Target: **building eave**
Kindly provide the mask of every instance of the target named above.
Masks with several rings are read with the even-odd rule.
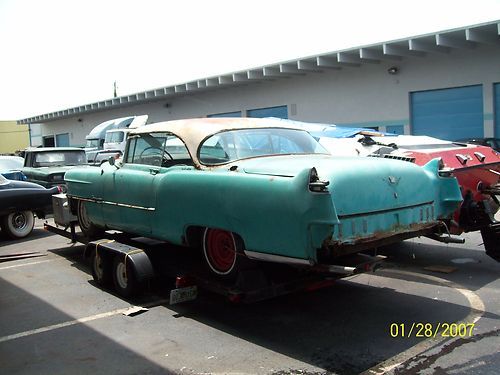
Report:
[[[172,85],[131,94],[31,117],[18,120],[17,124],[26,124],[47,122],[85,114],[188,95],[202,91],[215,90],[219,88],[231,86],[239,86],[260,81],[272,80],[313,73],[318,73],[331,69],[356,68],[366,64],[375,64],[385,61],[397,61],[409,57],[424,57],[429,54],[446,54],[455,49],[472,49],[479,44],[495,45],[500,47],[500,20],[490,22],[384,42],[314,55],[272,64]]]

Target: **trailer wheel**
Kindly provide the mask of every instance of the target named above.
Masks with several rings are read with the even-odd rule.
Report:
[[[92,275],[95,282],[99,285],[104,287],[110,285],[112,280],[112,265],[110,256],[101,254],[97,250],[93,250],[91,258],[91,265]]]
[[[88,216],[86,206],[87,202],[81,201],[83,200],[78,200],[77,209],[77,214],[78,222],[83,234],[90,239],[94,239],[99,238],[103,235],[104,231],[100,228],[93,224]]]
[[[113,266],[113,280],[116,292],[121,296],[126,298],[131,297],[135,295],[139,292],[141,285],[138,281],[136,276],[135,271],[130,261],[127,262],[126,257],[120,254],[114,257]]]
[[[27,236],[32,232],[34,225],[34,217],[33,212],[28,210],[29,211],[23,211],[11,213],[2,217],[1,223],[0,223],[2,230],[6,235],[8,237],[12,239],[19,239],[23,238]]]
[[[242,240],[231,232],[219,229],[210,228],[206,228],[203,237],[203,252],[207,263],[211,271],[220,277],[227,278],[235,278],[243,266],[251,261],[246,258],[243,252],[243,245]]]

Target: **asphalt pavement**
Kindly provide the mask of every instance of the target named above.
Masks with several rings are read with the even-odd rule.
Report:
[[[88,265],[82,255],[83,245],[71,245],[66,238],[44,231],[39,219],[34,234],[22,241],[0,240],[0,256],[33,252],[36,257],[0,262],[0,370],[7,374],[166,374],[242,374],[359,374],[496,374],[500,366],[500,264],[485,255],[481,238],[477,233],[467,234],[465,245],[445,245],[426,239],[414,239],[382,250],[387,257],[382,268],[373,273],[357,275],[336,282],[333,286],[316,291],[296,293],[249,305],[232,304],[221,296],[201,291],[197,300],[176,305],[168,305],[169,285],[155,284],[142,296],[134,300],[124,300],[111,292],[98,288],[93,282]],[[134,316],[125,315],[131,306],[142,306],[148,309]]]

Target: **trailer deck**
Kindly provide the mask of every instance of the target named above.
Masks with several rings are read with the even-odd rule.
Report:
[[[199,290],[204,290],[224,296],[230,301],[236,303],[250,303],[264,300],[287,294],[303,291],[311,291],[330,286],[338,279],[359,273],[374,271],[386,257],[380,256],[357,255],[354,265],[337,267],[344,272],[338,273],[312,272],[308,270],[275,263],[259,263],[258,267],[242,270],[236,279],[222,279],[211,275],[204,263],[200,252],[196,249],[173,246],[167,243],[143,237],[132,237],[117,231],[106,232],[106,237],[92,242],[76,229],[77,225],[73,220],[69,226],[61,227],[45,223],[43,229],[67,238],[73,243],[81,243],[87,245],[83,255],[91,260],[92,274],[96,283],[103,288],[109,288],[114,284],[114,290],[123,297],[127,298],[142,292],[147,288],[150,280],[157,278],[165,279],[167,284],[172,286],[170,293],[170,303],[172,304],[195,299]]]

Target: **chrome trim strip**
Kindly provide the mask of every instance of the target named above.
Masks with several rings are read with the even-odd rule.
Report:
[[[108,201],[104,201],[100,199],[94,198],[84,198],[71,196],[72,199],[76,199],[80,200],[85,201],[102,204],[106,204],[115,206],[128,208],[137,209],[148,211],[154,211],[157,209],[153,207],[147,207],[132,205],[114,202]]]
[[[289,257],[271,254],[244,250],[245,255],[249,258],[263,261],[283,263],[303,265],[307,265],[310,266],[314,264],[309,260]]]
[[[154,211],[157,209],[152,207],[147,207],[132,205],[114,202],[106,201],[101,201],[97,203],[99,203],[111,205],[128,208],[139,209],[149,211]]]

